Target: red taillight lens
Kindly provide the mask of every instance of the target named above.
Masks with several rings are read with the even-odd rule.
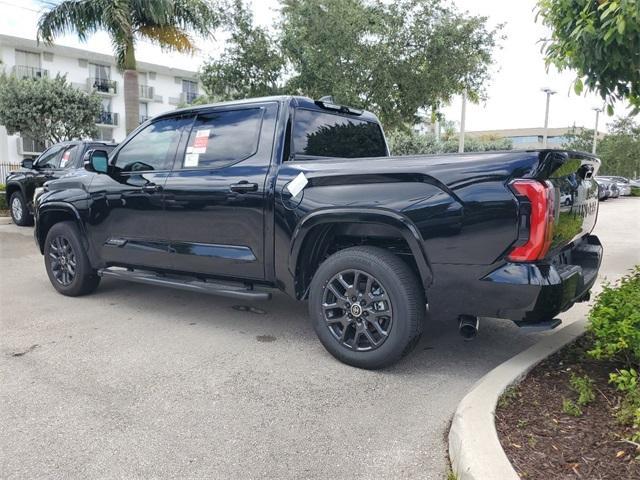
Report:
[[[544,258],[550,248],[553,237],[554,209],[554,187],[548,182],[544,183],[533,180],[516,180],[511,185],[512,189],[519,195],[525,197],[530,205],[530,210],[528,222],[528,238],[524,244],[514,247],[507,257],[509,261],[520,262],[526,262],[538,260]]]

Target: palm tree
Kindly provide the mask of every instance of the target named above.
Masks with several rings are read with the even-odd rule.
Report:
[[[195,48],[190,32],[206,37],[220,24],[222,16],[211,0],[65,0],[60,3],[51,5],[50,9],[42,14],[38,23],[38,40],[42,40],[47,44],[51,44],[55,37],[75,31],[82,42],[89,36],[99,30],[104,30],[110,35],[118,68],[123,69],[125,107],[125,124],[127,133],[131,132],[139,124],[139,90],[135,51],[136,42],[141,39],[149,40],[164,49],[182,52],[194,52]]]

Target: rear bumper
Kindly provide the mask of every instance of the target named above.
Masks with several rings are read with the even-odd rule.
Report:
[[[588,299],[588,294],[596,279],[601,262],[603,249],[599,239],[593,235],[588,235],[577,245],[545,264],[511,263],[504,264],[483,275],[477,267],[469,266],[447,266],[434,271],[434,288],[427,292],[431,311],[434,316],[457,316],[462,314],[497,318],[510,319],[522,326],[550,320],[559,313],[568,309],[576,302]]]

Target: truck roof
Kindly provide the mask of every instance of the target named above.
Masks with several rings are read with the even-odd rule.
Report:
[[[219,102],[204,105],[190,106],[161,114],[155,117],[155,119],[172,116],[178,113],[183,113],[196,112],[214,107],[241,105],[247,105],[257,103],[273,102],[293,104],[296,107],[328,112],[337,113],[362,119],[368,121],[378,122],[376,115],[371,112],[364,110],[358,110],[351,108],[352,112],[346,111],[335,111],[334,109],[322,107],[322,101],[317,101],[305,96],[281,95],[275,96],[267,96]]]

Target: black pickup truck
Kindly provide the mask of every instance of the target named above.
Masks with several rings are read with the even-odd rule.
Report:
[[[83,157],[88,150],[100,149],[109,152],[115,148],[116,144],[97,141],[81,141],[77,140],[57,143],[48,148],[34,160],[33,158],[25,158],[21,163],[21,169],[10,173],[5,180],[6,190],[5,190],[7,205],[9,205],[13,222],[20,226],[33,225],[33,205],[32,201],[36,188],[42,187],[45,182],[59,178],[70,173],[83,166]]]
[[[363,368],[381,368],[398,360],[417,343],[428,308],[431,318],[457,321],[463,335],[474,336],[479,316],[508,319],[528,328],[552,328],[560,322],[554,316],[588,297],[601,262],[602,246],[592,232],[598,212],[597,186],[593,178],[601,162],[589,154],[556,150],[518,151],[428,156],[390,156],[381,126],[372,113],[309,98],[284,96],[245,100],[183,109],[155,117],[138,128],[109,155],[99,149],[87,154],[85,168],[93,173],[51,181],[37,198],[35,235],[52,285],[62,294],[76,296],[94,291],[102,276],[252,300],[268,299],[275,288],[299,300],[307,299],[314,329],[328,351],[343,362]]]

